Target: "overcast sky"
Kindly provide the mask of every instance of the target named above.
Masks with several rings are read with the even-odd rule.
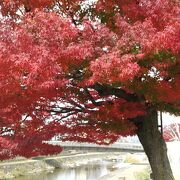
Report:
[[[170,124],[173,123],[180,123],[180,116],[175,116],[171,115],[168,113],[163,113],[162,117],[164,125]]]

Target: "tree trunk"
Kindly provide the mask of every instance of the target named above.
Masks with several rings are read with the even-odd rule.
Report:
[[[142,123],[138,128],[138,130],[137,134],[147,156],[152,170],[153,175],[152,173],[153,180],[174,180],[173,174],[170,165],[169,160],[167,156],[167,148],[164,140],[159,130],[158,129],[158,117],[156,109],[150,108],[145,118]]]

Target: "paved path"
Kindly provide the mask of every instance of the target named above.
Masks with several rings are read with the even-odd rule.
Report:
[[[113,173],[104,176],[98,179],[99,180],[137,180],[136,175],[139,173],[148,172],[146,171],[151,169],[150,168],[149,164],[145,163],[140,163],[142,164],[129,164],[123,165],[125,166],[121,168],[112,172]],[[172,166],[174,174],[175,180],[180,180],[180,165],[176,165]]]
[[[109,174],[98,179],[99,180],[137,180],[136,178],[136,174],[142,172],[146,171],[149,166],[147,165],[138,165],[128,164],[124,164],[124,166],[122,167],[117,170],[116,170]]]

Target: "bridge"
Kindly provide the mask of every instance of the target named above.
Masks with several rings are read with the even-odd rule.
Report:
[[[51,141],[47,142],[47,143],[55,145],[59,145],[62,146],[65,151],[69,151],[73,150],[80,151],[85,151],[90,152],[88,151],[103,152],[109,151],[118,152],[144,152],[144,150],[141,144],[137,143],[116,143],[109,145],[100,145],[89,143],[70,142],[55,141]]]

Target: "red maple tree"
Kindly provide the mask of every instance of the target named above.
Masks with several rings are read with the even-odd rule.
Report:
[[[180,60],[179,56],[180,46],[180,39],[179,2],[171,0],[99,0],[91,3],[83,0],[37,0],[1,0],[0,5],[1,16],[0,31],[0,85],[1,89],[0,100],[0,158],[4,159],[20,155],[27,157],[57,153],[61,151],[60,147],[43,143],[56,135],[60,135],[63,141],[94,142],[100,144],[109,144],[115,142],[119,137],[137,134],[149,159],[155,180],[169,180],[173,178],[166,152],[166,146],[158,129],[157,111],[169,112],[176,115],[180,115]]]
[[[165,141],[169,142],[176,141],[180,141],[180,124],[178,123],[171,123],[173,124],[167,125],[166,126],[165,125],[163,134]]]

